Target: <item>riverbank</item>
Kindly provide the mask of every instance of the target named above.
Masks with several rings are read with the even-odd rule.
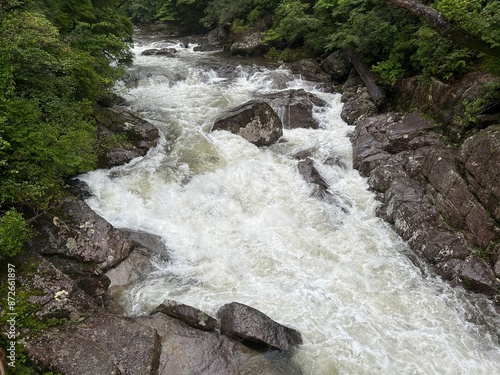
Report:
[[[111,283],[104,273],[121,267],[123,286],[153,272],[155,265],[148,261],[157,254],[164,254],[164,243],[155,236],[144,234],[139,236],[116,229],[95,213],[80,199],[72,197],[66,200],[61,206],[40,217],[38,231],[43,236],[33,243],[33,252],[45,254],[31,258],[19,257],[15,264],[26,270],[27,274],[19,273],[19,312],[37,318],[30,321],[30,327],[20,327],[21,337],[29,353],[43,369],[69,373],[105,373],[132,373],[158,373],[159,369],[174,368],[180,373],[182,367],[205,369],[207,373],[241,373],[245,370],[268,368],[269,373],[302,373],[290,358],[289,353],[269,352],[262,354],[239,343],[211,332],[206,333],[188,326],[183,322],[160,313],[150,317],[132,318],[109,313],[111,309],[118,313],[119,306],[109,304],[106,293]],[[393,114],[387,143],[394,149],[376,149],[373,155],[394,153],[397,158],[402,158],[402,149],[421,136],[421,145],[435,144],[434,138],[421,133],[433,128],[426,118],[409,116],[412,127],[401,128],[402,115]],[[345,105],[344,118],[353,118],[359,135],[368,122],[380,117],[367,117],[376,112],[358,112],[355,116],[346,112],[348,108],[361,109],[359,102],[370,100],[357,78],[344,82]],[[325,75],[313,61],[298,63],[295,72],[317,80],[330,87],[330,81],[324,82]],[[319,278],[310,292],[320,290],[329,275],[337,276],[340,269],[333,272],[328,268],[328,273],[321,273],[322,277],[307,275],[307,279]],[[184,357],[169,362],[167,353],[176,351],[180,347],[184,348]],[[379,184],[389,188],[400,183],[395,177],[389,177],[387,181]],[[336,265],[344,259],[341,252],[325,263]],[[366,150],[359,137],[354,139],[355,150]],[[341,307],[336,313],[348,319],[355,311],[343,312]],[[375,260],[378,265],[374,271],[374,278],[384,264],[380,264],[385,256]],[[242,149],[249,157],[258,151],[249,148],[245,145]],[[135,155],[128,151],[113,152],[123,163],[122,154]],[[89,358],[95,358],[100,368],[91,368]],[[130,127],[130,118],[123,118],[124,128]],[[117,171],[110,179],[118,179],[123,171]],[[397,195],[387,193],[388,204]],[[346,249],[346,256],[352,260],[352,249]],[[192,164],[204,158],[187,158]],[[75,348],[73,352],[63,355],[68,347]],[[148,136],[143,140],[151,145],[152,139]],[[374,189],[376,179],[371,177],[370,183]],[[396,228],[402,228],[401,222],[395,222]],[[379,157],[381,161],[388,162],[389,158]],[[207,348],[217,348],[207,354]],[[378,111],[372,104],[369,110]],[[373,306],[382,306],[381,302],[376,302]],[[405,205],[399,204],[392,212]],[[336,298],[332,291],[329,297]],[[216,367],[207,367],[207,362]],[[293,134],[289,133],[289,144]],[[204,148],[205,156],[210,154]],[[396,177],[407,176],[400,173]],[[375,288],[377,293],[383,288]],[[167,363],[172,367],[162,367]]]

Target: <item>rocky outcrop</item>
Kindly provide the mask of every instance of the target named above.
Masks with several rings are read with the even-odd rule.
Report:
[[[474,70],[451,84],[440,81],[434,78],[424,79],[413,77],[401,81],[396,88],[394,95],[398,108],[405,111],[416,108],[428,114],[443,126],[444,133],[454,142],[463,142],[468,132],[474,128],[483,128],[500,122],[500,115],[480,115],[488,110],[490,106],[498,106],[498,95],[488,97],[487,92],[500,84],[500,80],[488,74]],[[469,122],[470,118],[477,115],[475,125]]]
[[[149,374],[154,375],[158,373],[161,345],[159,336],[154,329],[138,323],[133,319],[104,313],[98,313],[81,322],[74,325],[70,328],[53,328],[48,330],[28,341],[25,347],[28,353],[42,369],[55,372],[74,375],[115,374]]]
[[[263,34],[259,32],[254,32],[249,34],[245,35],[236,41],[231,45],[230,50],[231,55],[250,56],[254,56],[261,55],[264,51],[263,38]]]
[[[351,125],[363,118],[376,115],[378,112],[378,108],[371,98],[366,87],[363,84],[361,79],[353,69],[350,73],[348,78],[342,87],[342,102],[344,102],[341,114],[341,118],[347,123]]]
[[[135,158],[143,156],[153,147],[157,145],[159,138],[159,132],[157,128],[123,108],[119,107],[101,108],[98,120],[98,134],[100,141],[107,149],[98,158],[98,168],[110,168],[114,166],[125,164]]]
[[[238,303],[234,302],[225,305],[221,307],[218,313],[221,325],[220,329],[222,334],[240,341],[250,346],[265,349],[271,348],[286,351],[293,349],[302,343],[302,338],[299,332],[291,328],[279,324],[261,312],[251,307]]]
[[[42,254],[48,256],[56,256],[68,259],[73,259],[81,262],[94,264],[101,270],[105,270],[120,262],[128,256],[132,247],[131,243],[122,232],[112,227],[108,222],[91,210],[86,203],[75,197],[68,197],[58,206],[48,210],[37,219],[35,226],[38,234],[33,241],[32,247]]]
[[[433,130],[437,127],[435,123],[417,113],[407,114],[388,113],[380,115],[358,119],[353,137],[354,155],[353,159],[354,167],[369,178],[370,187],[381,193],[382,206],[378,212],[392,223],[397,233],[444,278],[473,290],[497,298],[500,290],[500,285],[492,270],[496,260],[491,251],[500,239],[499,223],[494,212],[498,206],[483,204],[497,199],[491,191],[497,192],[499,188],[498,170],[492,166],[500,164],[499,155],[495,150],[497,127],[480,132],[469,140],[460,149],[446,144]],[[481,185],[488,191],[481,200]],[[477,165],[480,159],[484,165]]]
[[[282,123],[279,117],[269,104],[263,101],[252,100],[220,115],[215,121],[212,130],[226,130],[241,136],[250,142],[258,146],[264,146],[269,145],[277,141],[283,134]]]

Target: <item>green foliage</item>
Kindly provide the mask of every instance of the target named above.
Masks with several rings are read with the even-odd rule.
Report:
[[[94,168],[96,161],[96,128],[94,122],[94,104],[98,99],[112,90],[113,83],[123,72],[123,65],[132,60],[128,45],[132,29],[130,21],[117,9],[118,0],[84,1],[37,0],[24,2],[15,6],[1,7],[2,13],[0,29],[0,205],[12,206],[25,205],[35,209],[44,209],[62,194],[65,178]]]
[[[4,216],[0,218],[0,259],[7,257],[12,257],[20,252],[25,244],[31,237],[29,226],[22,216],[15,209],[11,209],[6,212]]]
[[[468,32],[472,34],[480,37],[487,42],[493,47],[500,45],[500,1],[496,0],[436,0],[435,7],[442,15]]]

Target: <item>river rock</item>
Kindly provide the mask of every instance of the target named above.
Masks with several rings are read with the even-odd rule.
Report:
[[[148,49],[142,52],[141,55],[148,56],[158,56],[156,55],[163,56],[172,56],[177,52],[175,48],[161,48],[159,49]]]
[[[254,32],[244,36],[240,39],[236,41],[231,45],[230,50],[231,55],[251,56],[255,56],[260,55],[264,52],[264,46],[262,42],[263,38],[263,34],[259,32]]]
[[[61,257],[73,259],[83,262],[91,262],[97,264],[100,269],[104,270],[113,266],[128,256],[132,248],[131,242],[118,230],[112,227],[108,222],[98,215],[83,201],[75,197],[68,197],[57,207],[48,210],[38,218],[35,224],[37,235],[33,241],[33,246],[39,252],[45,255],[57,255]]]
[[[135,158],[143,156],[153,147],[157,145],[159,138],[159,131],[151,124],[121,107],[115,107],[111,108],[101,108],[98,120],[98,136],[103,144],[111,143],[110,147],[98,156],[98,168],[110,168],[114,166],[125,164]],[[123,139],[119,141],[116,140],[116,135],[120,135]]]
[[[202,331],[191,327],[179,320],[160,313],[156,313],[148,317],[141,317],[137,319],[140,324],[154,328],[160,336],[162,343],[159,371],[158,375],[188,375],[192,374],[221,375],[248,374],[277,375],[285,374],[290,375],[303,375],[301,369],[294,365],[288,353],[274,350],[261,353],[227,337],[214,332]]]
[[[325,91],[330,92],[332,91],[332,87],[331,78],[329,74],[324,71],[321,67],[315,60],[311,59],[303,59],[289,65],[293,73],[300,76],[302,79],[318,83]]]
[[[276,111],[282,120],[283,125],[285,129],[304,128],[309,128],[318,129],[318,122],[313,117],[313,105],[322,106],[326,105],[325,101],[315,95],[308,92],[303,89],[299,89],[297,90],[292,90],[282,91],[278,93],[266,94],[261,97],[265,98]]]
[[[98,306],[93,298],[80,289],[75,281],[55,267],[45,258],[35,254],[30,254],[30,256],[24,256],[16,260],[21,264],[15,268],[19,271],[16,275],[25,292],[29,295],[28,300],[35,316],[42,321],[52,319],[56,319],[72,321],[77,321],[88,314],[97,310]]]
[[[276,349],[286,351],[293,349],[302,343],[302,338],[300,333],[292,328],[286,327],[276,322],[263,313],[251,307],[235,302],[224,305],[220,308],[218,314],[221,326],[220,329],[222,334],[241,341],[249,346]]]
[[[351,65],[345,57],[340,51],[335,51],[329,55],[329,56],[322,60],[320,65],[334,80],[341,81],[346,79],[351,69]]]
[[[25,347],[28,353],[38,364],[43,370],[75,375],[114,374],[157,374],[158,370],[161,345],[159,338],[155,330],[136,322],[132,319],[104,313],[97,313],[80,323],[67,330],[63,328],[54,328],[47,330],[27,341]]]
[[[411,77],[398,83],[394,93],[399,108],[406,110],[413,108],[418,108],[427,113],[443,126],[444,133],[456,142],[463,141],[471,126],[468,117],[480,113],[496,102],[498,103],[498,98],[487,99],[485,94],[489,87],[499,83],[499,78],[483,72],[473,71],[456,80],[451,84],[445,83],[435,78],[422,80],[418,77]],[[471,114],[471,103],[478,104]],[[497,117],[492,118],[498,122]]]
[[[252,100],[224,113],[217,118],[211,130],[226,130],[241,136],[250,142],[258,146],[264,146],[269,145],[277,141],[283,134],[282,123],[279,117],[269,104],[263,101]]]
[[[323,196],[328,193],[328,185],[317,169],[314,165],[314,161],[309,157],[307,157],[303,160],[299,161],[297,167],[299,172],[309,183],[317,185],[319,189],[318,195]]]
[[[159,312],[187,323],[191,327],[205,331],[214,331],[217,325],[217,320],[203,312],[191,306],[185,305],[172,300],[167,300],[153,310],[152,314]]]

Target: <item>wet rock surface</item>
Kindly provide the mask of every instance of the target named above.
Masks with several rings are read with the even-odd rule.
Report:
[[[254,32],[250,34],[245,35],[236,41],[231,45],[230,50],[231,55],[250,56],[254,56],[262,54],[264,51],[263,38],[263,34],[259,32]]]
[[[257,146],[264,146],[269,145],[275,142],[283,135],[282,124],[281,120],[271,106],[264,101],[252,100],[224,113],[215,120],[212,130],[226,130],[239,135]]]
[[[136,320],[146,326],[154,328],[161,338],[162,343],[160,362],[159,375],[185,375],[196,374],[219,375],[247,374],[280,375],[284,374],[295,375],[301,375],[302,371],[292,363],[289,353],[273,350],[261,353],[227,337],[214,332],[201,331],[193,328],[181,321],[161,313],[156,313],[148,317],[141,317]]]
[[[303,128],[318,128],[318,123],[313,117],[313,105],[322,106],[327,105],[322,99],[302,89],[298,90],[292,90],[284,91],[274,94],[268,94],[263,97],[275,110],[282,120],[283,126],[286,129]]]
[[[217,320],[203,312],[191,306],[185,305],[172,300],[167,300],[154,309],[152,313],[153,314],[158,312],[180,320],[186,323],[190,326],[205,331],[215,331],[217,324]]]
[[[159,138],[159,133],[158,129],[148,122],[140,118],[122,107],[114,107],[110,108],[101,108],[101,112],[98,122],[98,136],[103,143],[111,145],[98,158],[98,168],[110,168],[114,166],[125,164],[135,158],[143,156],[153,147],[157,145]]]
[[[218,313],[221,325],[220,329],[222,334],[241,341],[249,346],[265,350],[270,348],[285,351],[293,349],[302,343],[302,338],[299,332],[291,328],[279,324],[261,312],[251,307],[238,303],[234,302],[225,305],[221,307]]]

